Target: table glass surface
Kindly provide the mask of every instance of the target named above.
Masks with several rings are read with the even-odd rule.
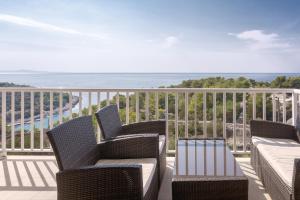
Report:
[[[240,177],[244,176],[244,175],[239,165],[236,161],[232,153],[226,144],[225,140],[219,139],[221,140],[206,139],[208,140],[200,139],[178,139],[176,146],[176,151],[175,166],[173,172],[174,176],[194,176],[205,177]]]

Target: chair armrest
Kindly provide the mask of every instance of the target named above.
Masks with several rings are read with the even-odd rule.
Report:
[[[110,159],[118,159],[141,158],[158,158],[159,156],[159,138],[158,134],[141,134],[137,135],[128,137],[117,137],[112,139],[106,140],[98,144],[99,159],[103,158]]]
[[[161,135],[165,135],[166,133],[166,121],[162,120],[159,120],[155,121],[150,121],[134,123],[122,126],[121,133],[123,135],[133,134],[146,133],[157,133]]]
[[[75,169],[65,170],[57,173],[56,180],[57,178],[58,200],[66,200],[73,199],[71,200],[90,199],[137,199],[139,200],[143,198],[142,165],[98,165]]]
[[[291,139],[298,141],[296,130],[294,126],[289,125],[281,123],[275,122],[266,121],[262,120],[251,120],[250,123],[250,128],[251,136],[265,137],[272,138]]]

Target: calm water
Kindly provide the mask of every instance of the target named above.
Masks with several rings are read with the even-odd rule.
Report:
[[[236,78],[241,76],[259,81],[271,81],[278,76],[300,76],[300,73],[291,74],[277,73],[146,73],[148,74],[142,73],[0,73],[0,82],[9,82],[28,85],[38,87],[63,87],[86,88],[156,88],[160,86],[169,86],[173,84],[179,84],[184,80],[205,78],[218,76],[228,78]],[[83,107],[88,106],[88,99],[87,95],[83,94]],[[45,116],[44,121],[44,127],[49,128],[49,116]],[[40,120],[35,120],[35,127],[39,128]],[[25,130],[30,130],[30,124],[25,123]],[[54,122],[58,121],[58,115],[54,114],[53,118]],[[96,97],[92,97],[92,103],[96,103]],[[20,125],[15,125],[16,130],[20,130]],[[78,109],[77,105],[73,110],[77,113]],[[64,112],[63,115],[68,117],[68,112]],[[105,98],[105,94],[101,95],[102,100]]]
[[[42,73],[38,74],[30,73],[25,74],[9,73],[0,73],[0,82],[10,82],[29,85],[39,87],[68,87],[91,88],[155,88],[161,86],[167,86],[180,83],[184,80],[192,79],[196,79],[219,76],[229,78],[236,78],[241,76],[257,80],[258,81],[271,81],[278,76],[284,75],[289,76],[300,76],[300,73],[291,74],[277,73],[207,73],[134,73]]]

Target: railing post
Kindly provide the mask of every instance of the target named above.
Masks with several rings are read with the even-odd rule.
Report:
[[[101,109],[101,94],[98,90],[97,95],[97,111]],[[97,126],[97,142],[99,143],[100,142],[102,138],[101,137],[101,131],[99,126]]]
[[[264,91],[262,99],[263,98],[262,102],[263,100],[263,120],[266,120],[266,94]]]
[[[106,105],[109,106],[110,104],[110,92],[107,92],[106,95]]]
[[[25,138],[24,127],[24,103],[25,105],[24,100],[24,91],[22,91],[21,94],[21,149],[23,152],[25,144],[23,143],[25,143],[25,139],[24,136]]]
[[[292,95],[292,125],[296,126],[297,125],[298,113],[298,95],[300,95],[294,92]]]
[[[283,108],[283,123],[286,123],[286,93],[281,94],[283,95],[283,106],[282,104]]]
[[[157,121],[159,118],[159,103],[158,105],[159,101],[159,97],[158,92],[155,92],[155,116]]]
[[[253,114],[252,119],[255,120],[256,118],[256,111],[257,113],[256,108],[256,94],[254,91],[253,95],[253,99],[252,110],[253,113],[252,116]]]
[[[217,115],[216,111],[217,113],[216,108],[217,110],[216,105],[216,92],[214,92],[213,95],[213,137],[216,138],[217,138],[217,116],[215,115]]]
[[[207,99],[207,95],[205,91],[203,94],[203,137],[206,138],[207,138],[207,110],[206,106],[208,105],[206,103]]]
[[[51,130],[53,127],[54,122],[53,121],[53,92],[50,92],[50,105],[49,120],[49,126]]]
[[[125,110],[126,114],[126,124],[129,124],[130,118],[129,120],[130,115],[129,111],[130,113],[130,105],[129,92],[126,92],[126,112]]]
[[[243,106],[243,151],[246,151],[246,125],[247,111],[247,107],[246,102],[247,104],[246,98],[246,94],[244,91],[243,96],[243,101],[242,106],[243,104],[242,108]]]
[[[233,150],[235,153],[237,149],[236,148],[236,93],[233,93]]]
[[[145,121],[149,121],[149,92],[146,92],[145,97]]]
[[[227,105],[226,96],[226,92],[223,92],[223,138],[227,140],[226,133],[226,129],[227,127],[226,120],[227,122],[226,117],[227,106],[226,103]]]
[[[194,107],[194,137],[197,137],[197,128],[198,124],[197,109],[197,93],[194,93],[194,98],[195,102]]]
[[[178,127],[178,97],[179,99],[178,95],[178,92],[176,92],[175,97],[175,141],[177,141],[178,137],[179,130]]]
[[[139,108],[139,92],[137,92],[135,93],[136,99],[136,105],[134,106],[136,106],[135,110],[136,114],[136,122],[139,122],[140,120],[139,111],[140,113]]]
[[[92,115],[92,94],[90,91],[88,94],[88,114],[91,115]]]
[[[276,122],[277,121],[277,117],[276,112],[277,111],[276,108],[275,94],[273,92],[272,97],[272,118],[273,122]]]
[[[30,95],[30,122],[31,126],[29,127],[31,127],[30,138],[30,148],[33,152],[34,146],[34,131],[35,127],[34,120],[34,92],[31,92]],[[14,124],[10,125],[13,126],[13,125]]]
[[[166,92],[165,97],[165,112],[166,128],[166,148],[168,153],[169,149],[169,139],[168,135],[169,133],[169,129],[168,116],[169,118],[168,114],[169,116],[168,109],[169,111],[168,96],[168,92]]]
[[[12,92],[11,95],[11,149],[14,150],[15,148],[15,125],[14,127],[15,123],[15,92]]]
[[[2,121],[1,125],[2,129],[1,128],[2,136],[2,156],[6,156],[7,155],[6,146],[6,92],[4,91],[2,91],[2,111],[1,109],[2,115]]]
[[[69,119],[72,119],[73,118],[72,114],[73,102],[73,97],[72,92],[69,92]]]
[[[189,93],[187,92],[185,92],[185,137],[187,138],[189,134],[188,131],[189,124],[188,113],[188,108],[189,104],[188,100],[189,102],[188,97]]]
[[[59,123],[60,125],[63,121],[63,108],[62,110],[63,104],[63,94],[61,91],[59,94]],[[79,110],[81,111],[80,108]]]

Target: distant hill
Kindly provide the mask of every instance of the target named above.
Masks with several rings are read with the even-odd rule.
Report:
[[[13,84],[15,83],[4,82],[0,82],[0,87],[31,87],[27,85]]]

